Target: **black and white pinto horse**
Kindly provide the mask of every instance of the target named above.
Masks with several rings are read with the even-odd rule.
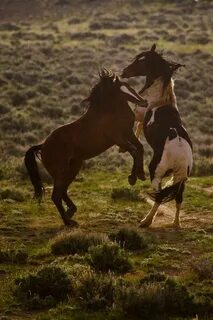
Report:
[[[141,227],[147,227],[151,224],[160,204],[175,199],[176,203],[176,215],[173,223],[174,227],[180,227],[179,215],[183,198],[183,194],[185,183],[191,171],[193,162],[192,155],[192,144],[187,132],[183,126],[177,106],[172,76],[177,69],[183,65],[165,60],[163,56],[155,51],[156,45],[154,44],[150,50],[137,55],[133,62],[123,70],[121,77],[128,78],[138,76],[146,76],[145,85],[139,93],[147,102],[147,108],[137,107],[135,112],[136,120],[143,121],[143,129],[146,140],[152,148],[154,152],[152,159],[149,165],[149,169],[153,192],[149,193],[150,197],[154,200],[154,204],[147,216],[141,222]],[[165,187],[161,189],[161,182],[163,178],[172,174],[172,179],[167,183]],[[138,136],[141,129],[139,124],[136,135]]]

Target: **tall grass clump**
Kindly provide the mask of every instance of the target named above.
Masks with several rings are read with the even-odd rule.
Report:
[[[71,291],[71,286],[70,281],[66,273],[58,267],[45,267],[39,271],[35,274],[30,274],[25,277],[19,278],[15,280],[16,288],[14,294],[17,298],[21,302],[28,307],[33,309],[37,309],[45,307],[50,307],[55,305],[61,301],[67,300],[68,295]]]
[[[115,241],[122,247],[126,249],[134,251],[134,250],[138,250],[146,248],[147,246],[146,240],[136,231],[137,230],[124,228],[122,229],[121,229],[117,232],[110,234],[109,238],[114,241]]]
[[[88,258],[87,256],[88,263],[96,270],[94,271],[107,272],[111,271],[117,273],[125,273],[131,270],[132,266],[124,250],[120,248],[118,244],[114,243],[106,243],[99,245],[90,247],[88,251],[89,253]]]
[[[76,254],[82,254],[87,253],[90,246],[94,246],[99,244],[104,243],[109,241],[108,237],[104,234],[96,233],[87,233],[80,231],[73,231],[75,232],[63,233],[62,233],[54,239],[51,245],[51,249],[53,254],[57,255]]]
[[[137,201],[141,200],[140,195],[139,197],[140,190],[127,188],[123,187],[124,188],[113,188],[111,195],[112,199],[117,200],[115,199],[120,199],[132,201]]]
[[[91,270],[83,274],[80,280],[75,292],[75,296],[76,300],[80,306],[88,310],[94,310],[96,311],[102,309],[108,309],[113,306],[114,298],[114,293],[116,281],[112,274],[108,273],[108,274],[95,273],[95,272]]]
[[[116,297],[115,302],[118,308],[119,308],[126,314],[130,316],[136,317],[140,317],[142,319],[165,319],[166,316],[184,316],[193,315],[195,311],[194,304],[193,306],[192,298],[185,287],[170,279],[165,280],[167,281],[163,281],[153,282],[149,281],[142,284],[124,284],[117,289]]]
[[[213,169],[213,159],[211,158],[203,158],[196,161],[195,162],[193,166],[192,175],[195,176],[199,176],[197,177],[204,176],[208,176],[212,175]]]

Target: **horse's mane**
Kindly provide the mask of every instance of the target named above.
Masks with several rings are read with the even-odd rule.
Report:
[[[82,103],[85,107],[85,105],[90,108],[97,109],[102,109],[109,104],[107,102],[108,100],[109,94],[111,87],[111,83],[112,85],[114,78],[115,80],[115,74],[111,71],[104,68],[99,71],[99,80],[92,88],[88,97],[82,101]]]

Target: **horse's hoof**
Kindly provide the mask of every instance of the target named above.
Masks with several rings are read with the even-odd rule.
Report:
[[[180,230],[181,229],[181,225],[179,223],[173,222],[171,226],[173,226],[171,227],[177,230]]]
[[[139,226],[142,228],[146,228],[150,226],[152,222],[153,221],[145,220],[146,219],[142,220],[141,221]]]
[[[66,212],[66,217],[70,219],[72,218],[74,214],[77,210],[77,207],[75,206],[68,208]]]
[[[78,222],[77,222],[74,220],[70,220],[66,219],[64,222],[66,226],[73,228],[77,228],[79,226]]]
[[[147,180],[146,179],[145,173],[143,172],[138,174],[137,173],[137,178],[143,181]]]
[[[135,185],[137,180],[137,177],[133,175],[129,175],[128,177],[128,181],[130,185]]]

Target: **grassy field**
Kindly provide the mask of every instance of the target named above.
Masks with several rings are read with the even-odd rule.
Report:
[[[213,10],[211,1],[142,1],[136,0],[110,1],[34,0],[12,1],[1,0],[0,7],[0,158],[0,320],[25,319],[45,320],[124,319],[186,319],[212,319],[213,315],[212,297],[213,243],[212,239],[213,179],[211,175],[213,171],[212,106],[212,59],[213,53],[211,21]],[[169,57],[187,66],[175,75],[177,100],[181,115],[194,144],[194,173],[187,183],[183,208],[181,215],[182,229],[174,230],[170,225],[174,217],[174,203],[168,204],[160,209],[152,227],[148,229],[139,229],[139,222],[150,209],[145,196],[151,182],[138,182],[135,187],[128,187],[127,177],[130,169],[130,157],[125,154],[119,154],[117,148],[113,148],[97,158],[88,161],[70,189],[70,193],[78,208],[75,218],[80,225],[75,231],[65,228],[51,200],[52,185],[50,179],[41,168],[46,187],[45,200],[39,205],[32,200],[32,188],[23,165],[23,157],[28,147],[41,141],[57,126],[72,121],[85,112],[80,103],[88,94],[98,78],[98,69],[103,66],[111,69],[119,74],[137,53],[150,47],[154,42]],[[129,81],[137,90],[143,86],[143,79]],[[145,161],[149,163],[151,152],[144,140],[145,150]],[[124,230],[125,241],[114,235],[120,230]],[[113,262],[108,273],[106,265]],[[39,275],[42,269],[46,276]],[[68,293],[61,297],[60,292]]]
[[[132,270],[120,276],[114,276],[134,283],[144,278],[144,276],[153,272],[161,272],[175,279],[182,284],[201,301],[212,298],[212,244],[212,190],[209,190],[212,180],[208,178],[192,178],[188,184],[182,215],[182,230],[175,230],[168,226],[174,216],[174,207],[170,207],[170,212],[161,210],[155,220],[153,227],[146,230],[138,228],[140,219],[145,215],[150,207],[144,199],[149,183],[139,183],[133,188],[127,188],[127,171],[101,172],[87,170],[82,172],[71,188],[71,194],[78,207],[76,218],[79,224],[79,230],[88,233],[93,232],[108,235],[121,229],[135,230],[144,239],[146,247],[135,251],[127,250],[128,257],[132,264]],[[1,319],[87,319],[88,315],[87,311],[80,311],[78,305],[71,299],[53,308],[49,312],[42,310],[32,310],[14,295],[15,279],[30,273],[35,273],[43,267],[58,265],[69,274],[72,267],[80,264],[87,265],[85,254],[70,255],[65,251],[62,256],[54,255],[51,250],[51,245],[60,234],[62,238],[71,233],[69,229],[64,227],[50,199],[50,187],[46,188],[45,200],[39,205],[30,199],[29,186],[26,181],[21,181],[11,180],[2,181],[4,193],[1,191],[1,197],[5,198],[0,205],[1,220],[0,227],[1,250],[0,255],[0,311],[7,317]],[[98,320],[104,317],[119,319],[125,319],[125,314],[113,315],[114,311],[110,311],[107,317],[103,311],[96,314]],[[95,316],[93,312],[89,311],[92,320]],[[210,319],[210,315],[205,317],[198,319]]]

